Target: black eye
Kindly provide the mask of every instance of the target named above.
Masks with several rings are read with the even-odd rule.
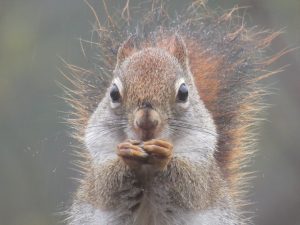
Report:
[[[110,92],[110,96],[112,100],[112,102],[119,102],[121,97],[119,90],[116,84],[113,84],[111,89]]]
[[[177,100],[181,102],[186,102],[188,98],[188,89],[186,84],[184,83],[182,83],[179,88],[178,91],[177,96]]]

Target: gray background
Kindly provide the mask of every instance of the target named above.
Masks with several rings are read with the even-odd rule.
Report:
[[[70,178],[77,174],[72,169],[70,149],[71,140],[67,137],[68,129],[63,123],[61,111],[65,111],[69,108],[56,96],[61,96],[62,92],[55,82],[63,79],[57,69],[61,64],[59,56],[74,64],[90,67],[81,54],[78,38],[90,39],[91,35],[91,24],[95,21],[88,7],[80,0],[0,0],[0,164],[0,225],[48,225],[59,224],[60,217],[56,214],[68,203],[76,183]],[[300,140],[300,75],[300,55],[298,50],[280,59],[275,66],[290,65],[284,72],[269,79],[267,83],[273,84],[274,94],[265,100],[272,106],[264,113],[267,120],[262,123],[259,144],[260,149],[251,168],[257,172],[257,176],[251,184],[252,192],[251,198],[256,203],[251,207],[255,214],[255,223],[263,225],[293,225],[300,224]],[[229,8],[235,5],[248,6],[247,15],[248,24],[276,30],[283,28],[287,32],[273,42],[272,48],[274,52],[286,47],[300,46],[300,0],[295,0],[211,0],[208,5]],[[181,1],[170,1],[174,8],[179,7]],[[101,8],[100,0],[93,2],[97,10]]]

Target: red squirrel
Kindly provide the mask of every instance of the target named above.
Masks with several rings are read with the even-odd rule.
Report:
[[[155,1],[132,12],[128,0],[124,10],[114,15],[107,14],[108,22],[106,26],[97,19],[98,45],[100,50],[100,58],[103,66],[99,74],[70,65],[72,90],[67,89],[68,101],[73,108],[73,113],[69,121],[74,128],[74,136],[81,143],[82,149],[78,154],[83,157],[82,167],[83,175],[72,205],[68,212],[70,225],[219,225],[250,224],[243,210],[243,206],[246,202],[242,192],[243,186],[247,186],[247,178],[242,168],[252,152],[251,148],[253,133],[251,129],[261,108],[261,98],[265,90],[258,82],[271,74],[265,74],[264,69],[284,53],[282,52],[270,57],[265,55],[265,50],[279,33],[270,33],[249,28],[239,19],[237,7],[224,13],[217,13],[194,1],[181,15],[174,19],[168,13],[165,6],[157,6]],[[129,16],[135,13],[139,19],[133,32],[129,32],[132,25]],[[124,14],[129,15],[122,24]]]

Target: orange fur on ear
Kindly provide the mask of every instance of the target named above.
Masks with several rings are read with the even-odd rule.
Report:
[[[187,51],[185,43],[182,37],[176,34],[173,36],[172,36],[166,47],[167,51],[177,59],[181,66],[185,69],[186,69],[187,53]]]
[[[132,35],[119,47],[117,55],[117,66],[118,66],[127,58],[131,55],[132,55],[136,48],[135,46],[135,42],[136,36],[134,35]]]

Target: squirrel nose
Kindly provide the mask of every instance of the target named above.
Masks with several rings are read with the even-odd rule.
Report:
[[[145,108],[152,109],[153,108],[150,102],[146,101],[142,102],[140,109],[141,107],[141,109]]]
[[[140,109],[136,112],[135,117],[135,121],[134,121],[136,129],[137,128],[143,130],[153,130],[159,125],[160,121],[159,115],[155,110],[147,108],[145,109]]]
[[[148,119],[143,119],[141,120],[136,120],[136,123],[137,127],[143,130],[149,130],[154,129],[156,128],[158,124],[158,120],[154,119],[153,120],[149,119],[147,120]]]

